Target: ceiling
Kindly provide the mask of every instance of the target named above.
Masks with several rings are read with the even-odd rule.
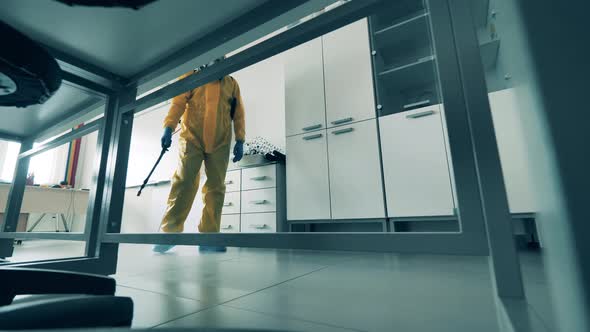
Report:
[[[129,77],[156,63],[161,59],[174,53],[193,41],[204,36],[230,21],[265,2],[265,0],[159,0],[136,11],[124,8],[108,8],[75,6],[71,7],[53,0],[2,0],[0,19],[32,38],[61,51],[124,77]]]

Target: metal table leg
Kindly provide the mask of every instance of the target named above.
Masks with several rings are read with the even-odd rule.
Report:
[[[29,230],[26,231],[28,232],[32,232],[41,221],[42,221],[46,214],[44,212],[35,222]]]
[[[65,232],[70,232],[69,228],[68,227],[67,223],[63,214],[61,213],[59,214],[58,214],[61,220],[65,230]]]

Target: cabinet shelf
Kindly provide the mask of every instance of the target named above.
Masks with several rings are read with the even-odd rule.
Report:
[[[428,22],[428,13],[424,12],[420,12],[419,14],[409,19],[389,26],[379,30],[374,33],[375,43],[379,45],[394,45],[409,41],[418,40],[425,40],[427,43],[429,39]]]
[[[435,56],[429,56],[415,62],[385,70],[379,73],[378,76],[381,79],[387,80],[387,85],[391,88],[398,90],[405,90],[412,87],[417,87],[429,84],[434,81],[434,64]]]

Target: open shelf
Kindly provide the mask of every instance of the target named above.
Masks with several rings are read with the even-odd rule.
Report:
[[[384,81],[384,84],[387,84],[389,88],[402,91],[412,87],[421,86],[433,82],[435,77],[434,56],[429,56],[415,62],[382,71],[378,74],[378,78]]]
[[[428,13],[422,12],[416,16],[398,23],[389,26],[375,32],[374,33],[374,42],[378,48],[387,45],[398,45],[410,42],[414,45],[416,41],[423,43],[428,43],[430,39],[428,25]]]
[[[372,16],[374,31],[379,31],[408,19],[416,15],[416,13],[423,12],[425,11],[423,0],[396,0],[394,1],[385,1],[383,6],[377,10],[377,14]]]

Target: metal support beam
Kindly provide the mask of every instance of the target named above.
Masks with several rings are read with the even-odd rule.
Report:
[[[452,167],[454,174],[454,182],[458,206],[458,216],[462,233],[475,239],[487,247],[487,242],[481,202],[479,195],[479,185],[476,170],[476,163],[473,151],[473,143],[471,139],[471,135],[459,72],[453,27],[453,23],[449,15],[448,4],[446,0],[432,0],[428,2],[429,7],[435,54],[436,54],[439,84],[444,107],[444,112],[448,135]]]
[[[64,83],[75,87],[79,89],[87,92],[91,94],[95,94],[101,97],[111,94],[115,91],[108,87],[92,81],[67,71],[62,70],[61,73]]]
[[[47,45],[43,45],[60,63],[61,67],[67,70],[70,66],[74,68],[79,69],[83,71],[91,74],[95,76],[101,77],[119,84],[127,84],[128,79],[124,78],[98,66],[89,63],[62,51],[51,47]]]
[[[402,234],[388,233],[168,233],[114,234],[110,233],[103,236],[103,241],[107,243],[163,244],[184,245],[202,245],[240,247],[290,249],[323,250],[358,251],[439,254],[479,255],[487,255],[487,248],[479,243],[458,233],[406,233]]]
[[[224,61],[205,69],[198,75],[192,75],[182,80],[176,82],[123,106],[122,112],[140,112],[145,109],[170,99],[180,94],[215,80],[221,77],[232,73],[282,52],[300,44],[322,35],[342,26],[355,21],[369,15],[379,2],[378,0],[365,0],[363,1],[352,1],[299,25],[233,56]]]
[[[20,153],[18,157],[20,161],[25,158],[29,158],[33,156],[52,149],[58,147],[71,141],[89,134],[95,131],[100,129],[103,119],[98,119],[71,131],[51,141],[34,148],[25,151]]]
[[[109,202],[111,198],[112,186],[113,180],[112,165],[117,156],[117,152],[119,147],[117,139],[120,131],[121,115],[119,111],[120,100],[127,102],[135,99],[136,90],[132,89],[125,92],[109,96],[102,126],[97,142],[97,149],[99,156],[95,162],[95,177],[96,181],[93,185],[95,189],[91,192],[94,199],[87,212],[86,227],[86,240],[87,238],[86,252],[87,256],[94,257],[99,255],[100,239],[100,235],[104,230],[103,224],[108,218],[102,217],[109,212]]]
[[[18,160],[12,186],[10,190],[6,207],[6,211],[3,224],[0,227],[0,232],[13,232],[16,230],[25,189],[27,176],[29,167],[29,158],[26,158]],[[10,257],[13,253],[13,239],[7,239],[3,240],[0,240],[0,257]],[[32,147],[33,141],[29,139],[21,142],[20,153],[28,150]]]
[[[93,257],[98,256],[113,274],[116,270],[118,244],[102,244],[102,233],[107,232],[120,232],[125,190],[125,186],[132,127],[134,117],[132,113],[123,114],[120,109],[120,105],[135,100],[137,89],[133,87],[120,92],[117,96],[110,99],[102,133],[99,141],[101,154],[97,182],[97,197],[92,214],[92,221],[87,233],[88,238],[86,251],[88,256]],[[96,211],[100,206],[100,212]]]
[[[508,202],[488,96],[487,91],[484,72],[479,51],[479,45],[472,15],[470,9],[470,0],[449,0],[450,10],[456,42],[460,74],[464,93],[475,158],[475,167],[480,190],[479,195],[481,199],[491,256],[490,263],[497,293],[501,297],[524,298],[524,289],[517,250],[513,233],[513,224],[509,209]]]

